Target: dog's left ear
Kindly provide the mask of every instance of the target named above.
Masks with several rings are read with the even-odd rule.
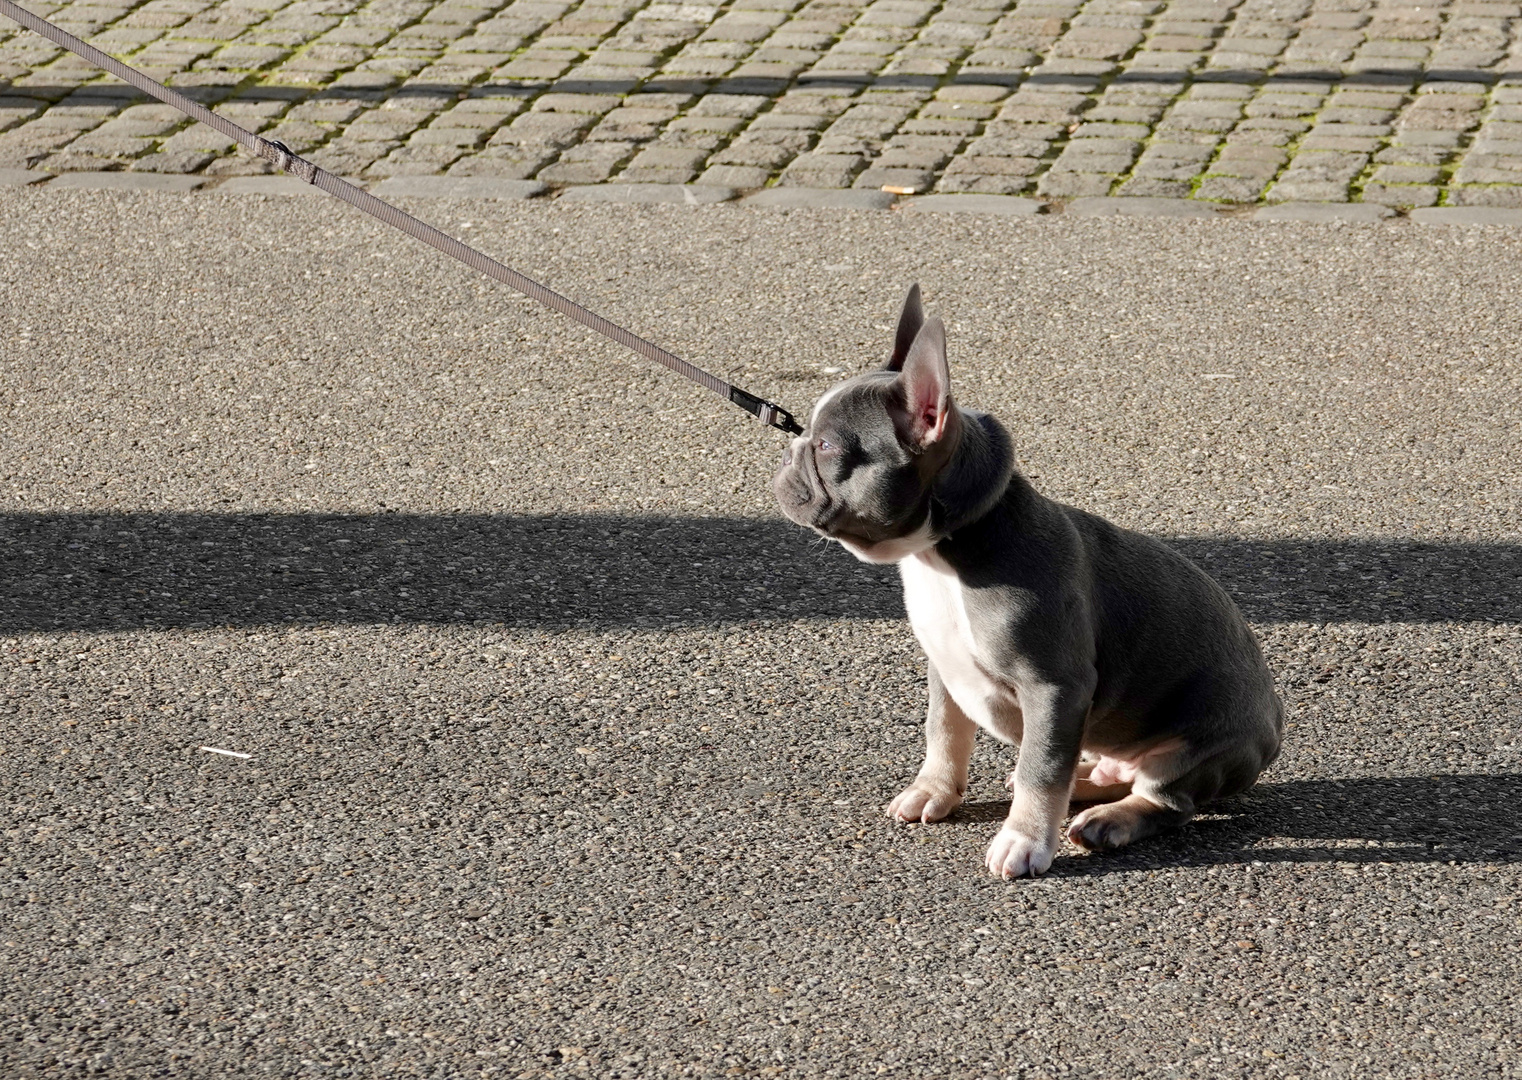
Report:
[[[914,341],[924,324],[924,316],[919,285],[915,283],[910,288],[905,298],[896,332],[892,355],[886,367],[888,371],[901,371],[909,351]]]
[[[907,351],[900,375],[903,397],[900,409],[896,410],[895,421],[902,439],[911,447],[921,451],[942,440],[948,432],[953,408],[950,396],[950,381],[944,325],[939,318],[931,318],[917,333]]]

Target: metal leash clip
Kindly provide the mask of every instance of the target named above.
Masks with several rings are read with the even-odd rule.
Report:
[[[791,413],[776,404],[755,396],[737,387],[731,387],[729,397],[732,402],[754,415],[763,423],[793,435],[801,435],[803,430]]]

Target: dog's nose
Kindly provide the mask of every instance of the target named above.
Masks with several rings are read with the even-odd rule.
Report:
[[[788,446],[783,449],[781,457],[781,465],[785,467],[791,464],[793,455],[791,442]]]

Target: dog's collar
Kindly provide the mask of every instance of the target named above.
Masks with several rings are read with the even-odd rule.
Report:
[[[952,529],[948,527],[950,516],[945,504],[932,492],[928,500],[928,512],[927,519],[930,525],[931,534],[936,538],[937,542],[949,535]]]
[[[964,413],[964,420],[971,421],[965,428],[954,458],[929,492],[929,520],[932,532],[939,541],[983,518],[1005,497],[1015,473],[1014,453],[1009,435],[993,417],[980,413]],[[967,500],[957,512],[951,508],[963,499]]]
[[[982,519],[1002,500],[1009,487],[1009,478],[994,493],[970,511],[954,518],[944,503],[933,493],[930,498],[929,519],[932,533],[938,542]]]

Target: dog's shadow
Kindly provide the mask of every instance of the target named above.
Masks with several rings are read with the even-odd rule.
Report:
[[[1209,806],[1193,822],[1118,851],[1056,859],[1050,874],[1077,877],[1179,866],[1205,866],[1253,863],[1522,863],[1522,775],[1443,774],[1427,776],[1308,780],[1261,783],[1243,795]],[[948,821],[984,828],[1005,818],[1008,801],[985,800],[964,804]]]

